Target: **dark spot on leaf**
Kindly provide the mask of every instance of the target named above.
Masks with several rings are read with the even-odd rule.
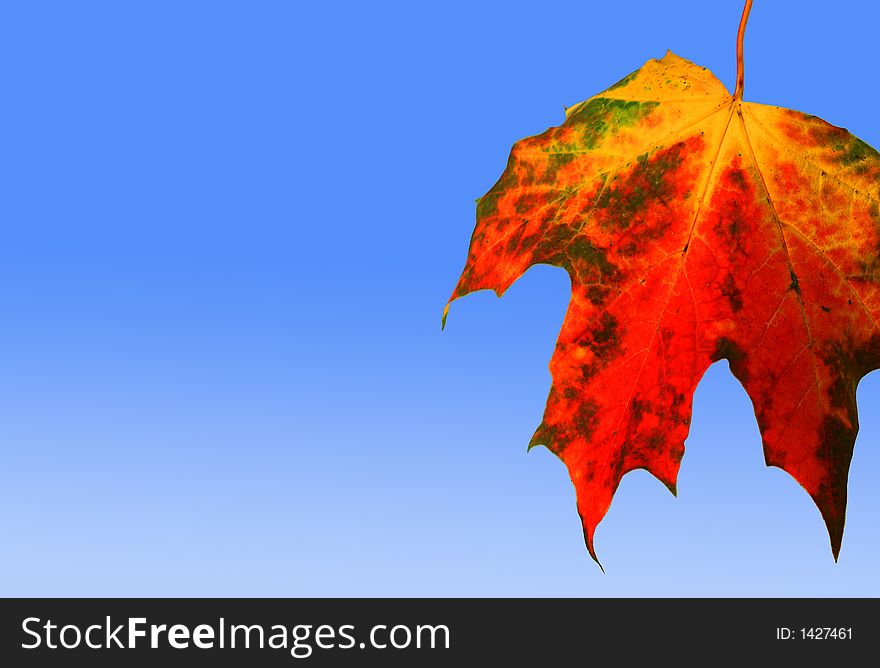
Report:
[[[737,286],[734,277],[732,273],[728,273],[725,278],[721,286],[721,293],[727,298],[731,308],[734,313],[740,311],[743,305],[741,292]]]
[[[747,383],[748,375],[745,365],[747,356],[744,350],[735,342],[725,337],[720,337],[716,344],[716,348],[711,357],[713,362],[723,359],[727,359],[731,370],[734,374],[742,383]]]
[[[600,324],[592,333],[592,338],[596,346],[601,346],[614,345],[618,326],[616,318],[608,312],[604,312],[600,319]]]
[[[514,209],[517,214],[524,214],[540,206],[544,200],[544,196],[536,193],[526,193],[519,196],[514,203]]]
[[[616,318],[608,312],[604,312],[593,328],[585,333],[578,342],[579,345],[588,348],[592,351],[594,359],[591,363],[581,365],[582,379],[587,380],[597,373],[619,354],[621,341]]]
[[[594,285],[587,286],[586,293],[587,298],[594,306],[602,306],[612,292],[611,287],[600,285]]]
[[[799,296],[801,293],[798,278],[794,271],[790,269],[790,273],[791,283],[789,287],[790,290],[794,290]]]
[[[505,246],[505,251],[508,255],[514,253],[522,240],[525,228],[525,225],[520,225],[512,233]]]
[[[850,136],[851,141],[843,147],[840,159],[842,165],[854,167],[857,174],[863,171],[868,167],[862,163],[870,158],[877,159],[878,155],[877,151],[863,141],[855,137]]]
[[[685,143],[681,142],[667,148],[659,149],[652,154],[642,154],[636,159],[636,164],[630,172],[603,191],[596,204],[597,208],[603,209],[605,214],[601,219],[601,224],[608,228],[624,230],[634,223],[638,223],[642,218],[648,205],[658,203],[662,206],[668,206],[666,199],[672,197],[675,191],[675,185],[668,177],[677,170],[685,158]],[[665,230],[669,221],[664,225],[658,226],[660,236]],[[649,232],[657,232],[649,228]]]
[[[594,400],[585,400],[578,408],[573,419],[573,424],[576,430],[578,436],[588,440],[596,425],[596,415],[599,409],[599,405]]]
[[[547,157],[547,165],[545,170],[541,177],[541,181],[545,183],[554,183],[557,177],[557,173],[560,168],[574,160],[575,154],[571,152],[557,152],[555,153],[549,153]]]
[[[729,169],[726,174],[728,180],[731,185],[737,189],[742,190],[746,190],[746,181],[742,171],[739,169]]]
[[[663,451],[666,440],[666,438],[663,433],[658,429],[651,429],[648,433],[642,440],[641,447],[651,452],[650,458],[653,458]]]
[[[721,337],[717,342],[715,351],[712,356],[712,361],[717,361],[723,359],[727,359],[730,361],[739,361],[745,359],[745,353],[739,345],[725,337]]]
[[[641,422],[645,414],[651,412],[651,402],[635,397],[630,403],[630,413],[632,421],[636,423]]]

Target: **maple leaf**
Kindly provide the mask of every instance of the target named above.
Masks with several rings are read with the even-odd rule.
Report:
[[[515,143],[502,178],[477,203],[477,218],[466,265],[449,302],[476,290],[492,289],[500,296],[529,266],[547,264],[565,268],[571,279],[571,298],[550,365],[552,383],[544,416],[528,446],[545,445],[565,463],[574,484],[587,547],[595,560],[593,535],[625,473],[645,468],[673,492],[690,424],[693,392],[705,371],[715,361],[725,359],[753,402],[767,463],[789,472],[813,498],[826,523],[835,560],[839,554],[844,526],[847,477],[858,427],[856,388],[861,377],[880,366],[880,161],[878,152],[843,129],[808,114],[742,101],[742,38],[750,2],[739,27],[737,88],[733,96],[709,71],[671,53],[648,63],[605,91],[568,109],[563,124]]]

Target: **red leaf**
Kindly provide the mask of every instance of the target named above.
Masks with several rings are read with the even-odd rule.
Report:
[[[835,559],[839,553],[844,524],[847,476],[857,431],[856,388],[860,378],[880,365],[880,155],[848,132],[807,114],[742,101],[738,91],[732,96],[710,72],[672,54],[653,61],[604,92],[568,110],[564,124],[514,144],[504,175],[478,203],[477,221],[464,271],[450,301],[479,289],[493,289],[499,296],[531,266],[544,263],[565,268],[572,282],[571,300],[550,365],[553,381],[544,416],[530,443],[546,445],[565,462],[575,486],[587,547],[595,559],[593,536],[624,473],[646,468],[673,492],[689,427],[694,389],[709,365],[724,358],[753,401],[768,464],[788,471],[814,499],[826,522]]]

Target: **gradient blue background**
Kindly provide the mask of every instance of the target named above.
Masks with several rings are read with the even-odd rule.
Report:
[[[441,334],[440,313],[461,270],[474,220],[474,202],[501,174],[512,142],[563,121],[563,108],[600,91],[668,48],[709,68],[732,88],[739,1],[375,4],[303,6],[295,2],[151,2],[5,3],[0,16],[0,58],[3,84],[0,220],[0,594],[117,596],[558,595],[600,596],[879,595],[880,376],[873,374],[858,387],[862,426],[851,471],[848,519],[840,563],[834,564],[821,518],[807,495],[786,473],[765,467],[751,404],[723,361],[711,367],[698,388],[677,499],[642,470],[626,476],[596,538],[605,576],[584,549],[571,483],[562,464],[543,447],[526,454],[526,444],[541,417],[550,381],[547,366],[567,303],[569,282],[562,269],[535,267],[500,300],[481,292],[456,303]],[[746,98],[816,113],[880,147],[876,49],[880,4],[842,0],[828,4],[757,0],[747,35]]]

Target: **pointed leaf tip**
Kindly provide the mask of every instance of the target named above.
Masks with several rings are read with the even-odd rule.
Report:
[[[598,558],[593,544],[593,540],[587,536],[586,529],[584,534],[586,546],[591,557],[599,567],[603,574],[606,574],[604,567]]]

